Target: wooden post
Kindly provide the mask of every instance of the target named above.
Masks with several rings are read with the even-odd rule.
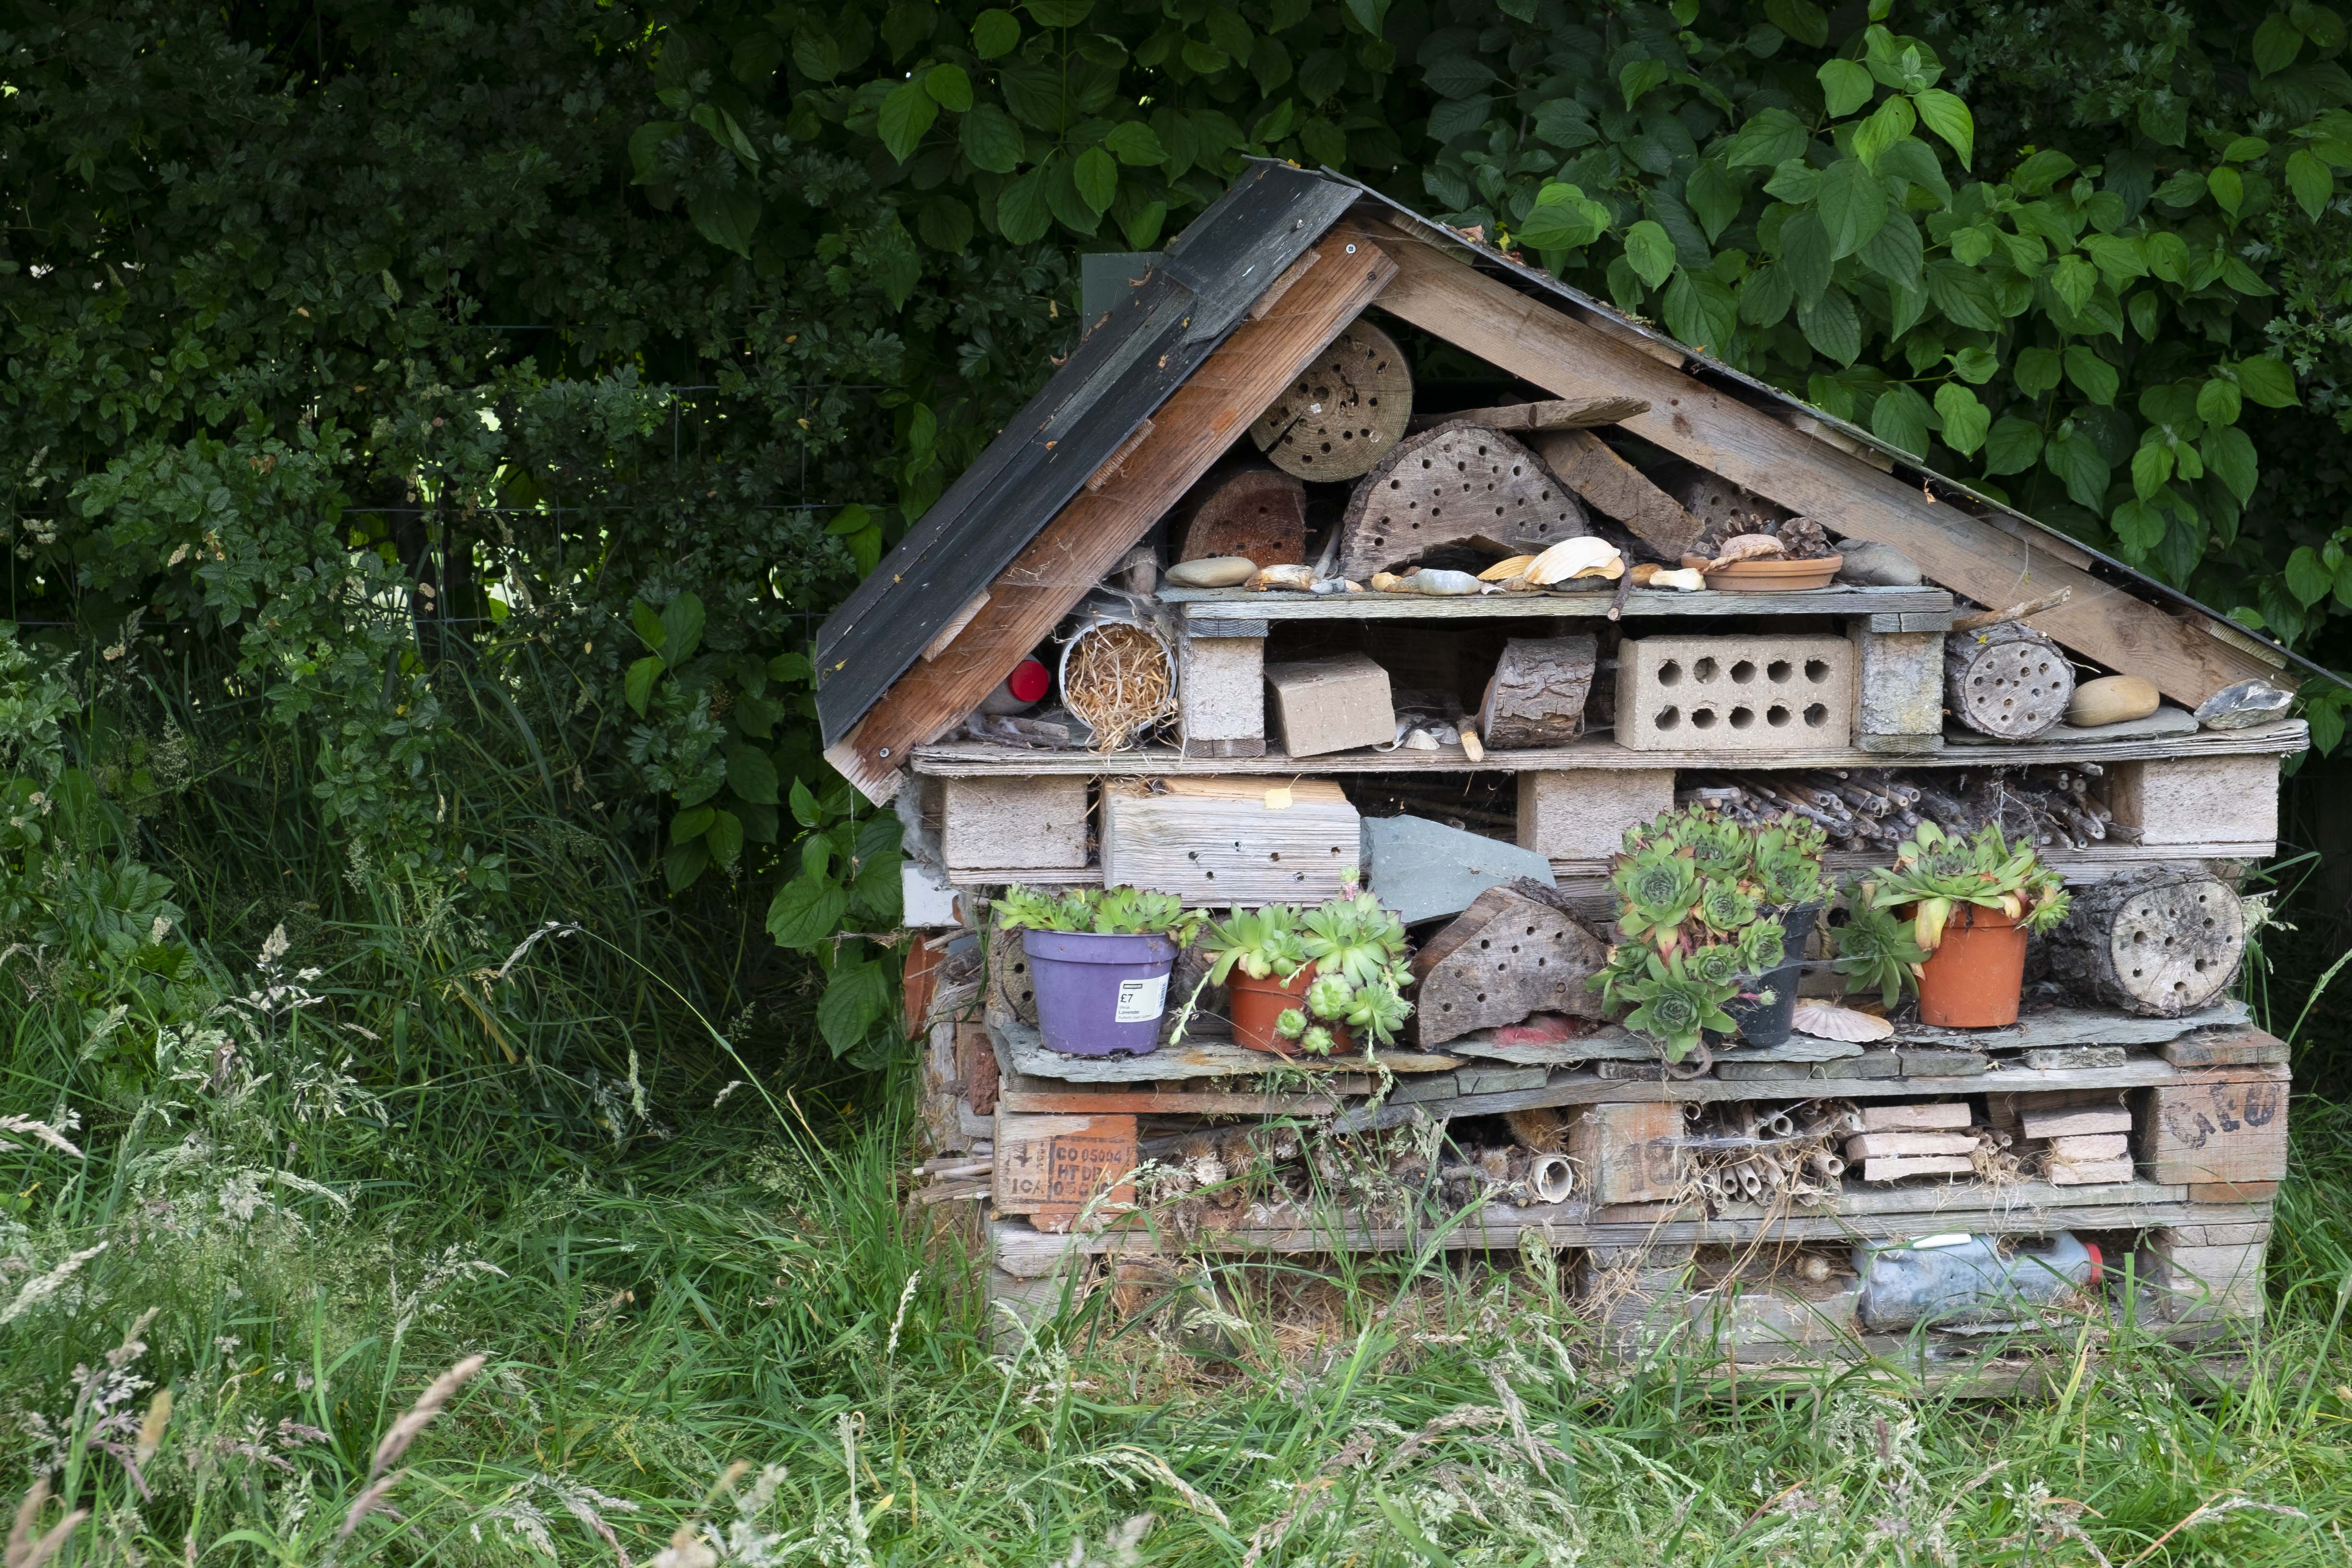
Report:
[[[2283,1178],[2286,1156],[2288,1070],[2284,1067],[2219,1070],[2190,1084],[2141,1089],[2134,1117],[2140,1161],[2151,1180],[2169,1184],[2274,1184]]]
[[[1659,1102],[1586,1106],[1570,1129],[1569,1153],[1580,1167],[1579,1187],[1594,1205],[1661,1202],[1676,1198],[1685,1184],[1689,1163],[1682,1143],[1685,1121],[1679,1103]]]
[[[1620,523],[1673,564],[1694,547],[1703,526],[1698,519],[1588,429],[1561,429],[1536,436],[1532,445],[1552,472],[1598,511]]]

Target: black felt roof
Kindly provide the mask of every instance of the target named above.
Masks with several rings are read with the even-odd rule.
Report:
[[[1358,198],[1359,188],[1279,163],[1259,162],[1169,245],[1163,259],[1087,334],[1069,359],[820,628],[815,651],[819,715],[825,744],[837,742],[909,667],[941,627],[998,575],[1118,447],[1223,341],[1263,291]]]

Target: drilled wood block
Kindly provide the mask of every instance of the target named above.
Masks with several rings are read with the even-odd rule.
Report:
[[[1265,666],[1265,683],[1272,689],[1272,709],[1287,756],[1301,757],[1388,743],[1395,739],[1395,716],[1388,671],[1370,658],[1359,653],[1271,664]]]
[[[2241,1076],[2137,1090],[2138,1154],[2151,1179],[2165,1184],[2274,1183],[2284,1176],[2287,1142],[2287,1086],[2284,1069],[2235,1069]]]
[[[1076,869],[1087,866],[1087,789],[1083,776],[1020,775],[944,780],[941,837],[950,879],[969,872],[996,869],[1013,864],[1034,869]]]
[[[1337,784],[1318,780],[1289,782],[1214,777],[1173,777],[1161,782],[1163,793],[1147,794],[1139,784],[1122,783],[1105,786],[1100,847],[1105,882],[1167,891],[1208,907],[1252,906],[1275,901],[1313,905],[1339,893],[1345,875],[1360,866],[1360,818]]]
[[[1769,636],[1648,637],[1620,645],[1615,725],[1618,743],[1636,751],[1681,751],[1698,746],[1742,755],[1847,746],[1854,729],[1854,648],[1845,638]]]
[[[1598,997],[1585,983],[1606,963],[1608,944],[1572,915],[1517,893],[1506,885],[1489,888],[1415,956],[1418,1040],[1426,1048],[1478,1029],[1517,1023],[1538,1010],[1595,1018],[1604,1016]],[[1535,1086],[1543,1082],[1542,1069],[1536,1068]],[[1483,1092],[1468,1086],[1465,1068],[1464,1092]]]
[[[1205,751],[1219,755],[1264,755],[1265,742],[1264,639],[1235,637],[1203,638],[1187,636],[1178,645],[1180,720],[1184,748],[1188,753]]]
[[[2273,845],[2277,836],[2279,776],[2276,760],[2266,755],[2163,759],[2117,763],[2113,770],[2108,804],[2117,824],[2138,830],[2143,846],[2226,843]]]
[[[1439,546],[1474,541],[1501,553],[1542,550],[1560,541],[1591,532],[1582,507],[1531,451],[1512,437],[1468,423],[1450,423],[1404,439],[1358,484],[1341,522],[1340,575],[1362,582],[1379,571],[1402,569]]]
[[[1569,1153],[1580,1168],[1580,1191],[1593,1205],[1641,1204],[1672,1199],[1679,1194],[1688,1176],[1687,1157],[1682,1144],[1685,1125],[1680,1106],[1672,1102],[1593,1105],[1582,1109],[1569,1128]]]
[[[1523,772],[1517,777],[1517,844],[1556,860],[1601,858],[1620,853],[1626,831],[1674,808],[1675,773],[1670,769]]]

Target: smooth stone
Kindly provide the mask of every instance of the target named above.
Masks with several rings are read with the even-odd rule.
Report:
[[[1171,585],[1191,588],[1214,588],[1241,585],[1257,572],[1256,564],[1244,557],[1224,556],[1182,562],[1168,568],[1164,574],[1165,581]]]
[[[2294,694],[2261,679],[2252,679],[2231,685],[2210,695],[2194,711],[2194,716],[2205,729],[2221,731],[2243,729],[2284,719],[2292,706]]]
[[[2161,707],[2161,695],[2154,683],[2140,676],[2116,675],[2096,679],[2078,684],[2065,711],[2064,723],[2077,728],[2100,728],[2150,717]]]
[[[2193,716],[2184,710],[2168,705],[2148,717],[2093,728],[2084,728],[2062,722],[2032,739],[2036,742],[2084,742],[2164,738],[2195,733],[2199,727]],[[1945,739],[1948,744],[2001,747],[2019,743],[1979,733],[1956,724],[1946,729]]]
[[[2031,1048],[2021,1053],[2022,1065],[2030,1069],[2053,1071],[2088,1068],[2119,1068],[2126,1064],[2127,1051],[2123,1046],[2078,1046]]]
[[[1976,1051],[1927,1048],[1923,1049],[1901,1048],[1896,1051],[1905,1077],[1962,1077],[1981,1075],[1990,1069],[1990,1060],[1985,1054]]]
[[[1864,585],[1914,586],[1923,584],[1924,574],[1918,564],[1896,548],[1880,543],[1847,541],[1838,546],[1843,560],[1836,574],[1839,581]]]
[[[1546,887],[1556,886],[1550,861],[1539,852],[1412,816],[1365,818],[1361,824],[1360,854],[1370,890],[1406,924],[1462,913],[1485,889],[1531,876]]]

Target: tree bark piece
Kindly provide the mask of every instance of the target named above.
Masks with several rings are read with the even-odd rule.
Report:
[[[1244,556],[1261,567],[1280,563],[1303,563],[1305,557],[1305,510],[1303,484],[1296,478],[1276,469],[1254,466],[1213,474],[1196,488],[1188,500],[1190,513],[1182,532],[1179,561],[1192,561],[1223,556]]]
[[[1676,563],[1694,547],[1704,526],[1702,521],[1586,428],[1550,430],[1534,439],[1534,447],[1552,471],[1595,510],[1619,522],[1669,563]]]
[[[1359,320],[1343,331],[1250,427],[1254,442],[1278,468],[1301,479],[1348,480],[1364,474],[1396,447],[1410,423],[1413,388],[1406,360],[1391,338],[1370,321]]]
[[[2224,994],[2238,973],[2247,942],[2242,901],[2226,884],[2200,868],[2154,868],[2077,890],[2068,919],[2043,941],[2053,975],[2086,1000],[2145,1016],[2175,1017],[2201,1010]]]
[[[1361,582],[1376,572],[1402,567],[1442,545],[1477,541],[1501,552],[1531,552],[1592,532],[1581,505],[1526,447],[1509,437],[1467,422],[1452,421],[1403,441],[1359,483],[1342,521],[1339,574]]]
[[[1602,1016],[1599,998],[1586,989],[1586,980],[1607,962],[1607,943],[1574,916],[1501,886],[1485,891],[1414,958],[1420,1042],[1426,1048],[1476,1030],[1518,1023],[1535,1012],[1558,1012],[1592,1019]]]
[[[1478,731],[1486,746],[1507,749],[1565,745],[1582,733],[1584,711],[1597,664],[1598,641],[1592,634],[1559,637],[1507,639],[1497,667],[1486,688]]]
[[[1953,633],[1948,636],[1945,658],[1946,702],[1949,711],[1969,728],[2000,740],[2026,741],[2042,734],[2061,721],[2075,685],[2071,663],[2055,640],[2018,622],[2005,622],[1976,631]]]

